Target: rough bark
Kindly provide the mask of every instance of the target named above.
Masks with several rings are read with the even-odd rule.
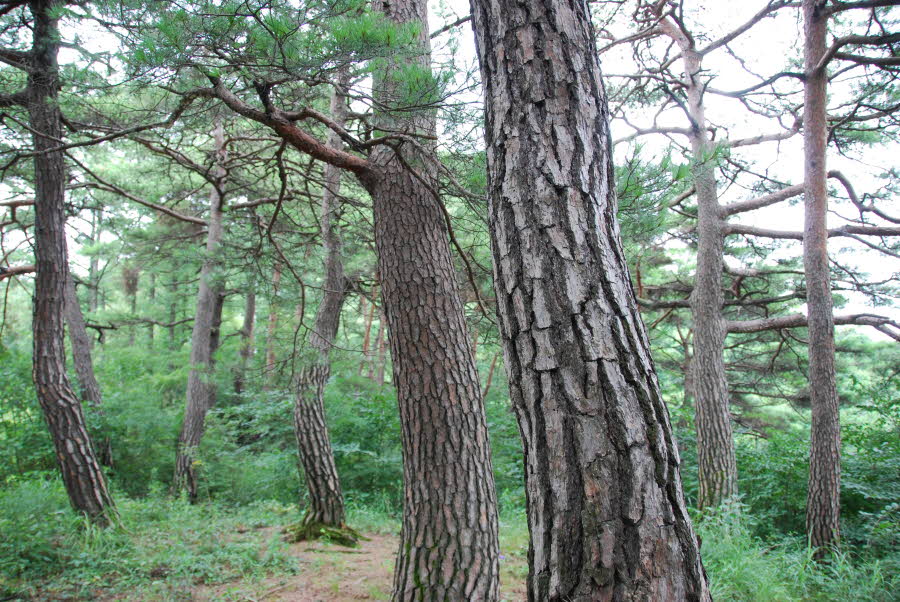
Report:
[[[368,158],[372,167],[360,177],[372,197],[383,306],[386,315],[401,422],[404,466],[404,505],[400,546],[394,573],[393,600],[497,600],[499,582],[499,554],[496,503],[487,428],[477,372],[450,253],[447,228],[437,193],[435,153],[425,141],[414,146],[408,143],[396,150],[384,145],[375,148]],[[377,115],[377,126],[385,131],[433,135],[435,130],[434,111],[411,108],[420,103],[399,80],[406,66],[431,69],[426,4],[423,0],[401,0],[390,3],[378,0],[372,6],[395,24],[418,24],[420,48],[399,56],[375,74],[373,90],[377,105],[389,109]],[[431,90],[415,90],[430,97]]]
[[[485,94],[489,181],[489,213],[496,297],[511,396],[526,450],[526,486],[530,535],[528,591],[530,600],[711,600],[696,540],[684,501],[679,473],[679,458],[625,263],[617,222],[607,107],[587,4],[581,1],[533,2],[472,0],[472,11]]]
[[[323,296],[318,308],[306,353],[308,357],[298,371],[294,409],[294,426],[301,467],[309,493],[309,506],[301,523],[312,526],[344,527],[345,512],[341,488],[325,418],[324,390],[331,373],[330,354],[337,333],[348,284],[343,271],[341,240],[337,222],[341,176],[341,169],[327,164],[324,169],[324,189],[322,194],[320,223],[324,260]],[[332,93],[331,112],[333,121],[342,128],[346,120],[347,108],[341,84]],[[332,131],[328,142],[329,146],[340,149],[342,145],[340,136]]]
[[[245,302],[244,317],[241,332],[241,346],[240,346],[238,363],[235,369],[234,378],[234,389],[237,394],[241,394],[243,390],[248,366],[253,353],[256,304],[256,293],[251,284],[251,289],[246,293]]]
[[[835,379],[833,303],[831,293],[828,253],[826,163],[827,127],[827,71],[815,69],[826,52],[828,23],[824,0],[804,0],[802,5],[804,20],[806,73],[803,120],[805,163],[804,197],[805,201],[804,266],[806,279],[809,345],[809,381],[812,413],[810,451],[810,467],[806,523],[810,545],[821,551],[839,541],[840,449],[839,405]]]
[[[112,500],[86,428],[82,407],[69,381],[66,371],[64,336],[64,318],[67,281],[69,277],[66,243],[64,201],[66,179],[63,152],[49,152],[63,135],[58,102],[59,85],[57,55],[59,47],[58,15],[63,3],[53,0],[35,0],[29,3],[33,17],[32,28],[33,40],[27,86],[29,122],[33,132],[35,183],[35,265],[33,333],[34,357],[33,375],[39,402],[51,434],[64,484],[73,507],[98,524],[107,524],[114,510]]]
[[[202,265],[191,342],[190,369],[186,393],[186,407],[181,431],[179,435],[174,484],[176,490],[187,490],[190,500],[195,501],[199,492],[195,467],[196,451],[201,441],[205,426],[205,418],[215,399],[215,391],[213,354],[218,341],[218,325],[221,321],[221,286],[217,279],[218,262],[217,255],[223,232],[223,197],[222,192],[226,175],[225,167],[226,155],[223,125],[218,121],[213,132],[216,157],[215,173],[216,183],[211,188],[209,199],[209,213],[205,257]]]
[[[697,239],[698,244],[694,287],[690,297],[693,327],[693,349],[691,382],[695,403],[695,424],[697,443],[699,492],[697,504],[699,508],[714,507],[737,494],[737,469],[724,357],[724,345],[727,332],[723,312],[722,276],[724,265],[725,220],[718,198],[714,155],[715,147],[709,138],[703,99],[702,58],[695,47],[694,40],[688,37],[671,18],[664,18],[660,25],[664,32],[680,46],[684,66],[687,109],[694,124],[689,135],[693,157],[691,167],[698,207]]]

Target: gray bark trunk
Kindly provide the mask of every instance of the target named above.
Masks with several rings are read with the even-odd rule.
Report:
[[[72,506],[98,524],[107,524],[114,510],[112,500],[86,428],[82,407],[69,381],[66,371],[64,336],[64,318],[67,281],[69,277],[65,227],[65,165],[62,151],[49,152],[63,135],[58,100],[59,79],[57,57],[59,46],[58,14],[63,3],[52,0],[33,0],[29,5],[32,15],[33,45],[27,87],[30,126],[33,132],[35,183],[35,266],[33,333],[33,374],[37,396],[53,440],[58,464]]]
[[[186,490],[192,502],[197,498],[198,486],[195,468],[196,450],[201,441],[205,425],[205,418],[215,399],[215,391],[213,354],[218,341],[218,324],[221,320],[221,284],[217,281],[218,260],[218,249],[223,235],[223,205],[222,190],[224,186],[226,153],[224,142],[224,130],[220,120],[213,131],[216,156],[215,172],[217,181],[211,190],[209,200],[210,207],[207,232],[206,252],[200,274],[200,281],[191,341],[190,369],[186,394],[186,408],[182,427],[179,437],[175,473],[175,490]]]
[[[808,538],[811,546],[821,551],[839,542],[840,482],[840,416],[835,374],[833,306],[827,245],[827,194],[826,177],[827,119],[827,71],[815,72],[815,67],[826,52],[828,23],[824,10],[826,2],[820,0],[803,0],[805,42],[805,64],[806,74],[803,123],[805,158],[805,179],[804,188],[805,210],[804,263],[807,291],[809,346],[809,381],[812,415],[810,447],[810,468],[806,518]]]
[[[697,543],[682,494],[678,454],[625,263],[618,229],[606,101],[587,4],[580,1],[552,3],[472,0],[474,25],[485,93],[489,181],[489,212],[497,305],[511,396],[525,446],[526,484],[530,535],[528,591],[530,600],[711,600]]]
[[[238,363],[235,369],[234,378],[234,389],[237,394],[241,394],[244,388],[247,370],[250,360],[253,356],[256,302],[256,293],[251,282],[250,289],[245,296],[245,302],[244,317],[241,332],[241,346],[239,352],[239,356]]]
[[[718,199],[714,156],[715,146],[709,138],[703,100],[702,57],[696,50],[694,40],[688,37],[671,18],[664,18],[660,24],[663,32],[679,45],[684,66],[687,109],[693,122],[690,139],[693,157],[691,168],[698,205],[698,245],[694,287],[690,298],[693,326],[693,353],[690,380],[695,401],[695,424],[698,456],[699,508],[714,507],[737,495],[737,469],[728,389],[724,359],[724,345],[727,332],[723,312],[722,274],[724,266],[725,223]]]

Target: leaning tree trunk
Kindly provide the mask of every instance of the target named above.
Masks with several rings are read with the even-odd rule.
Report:
[[[835,351],[833,313],[827,244],[827,187],[826,182],[827,112],[827,72],[815,69],[826,52],[827,18],[824,0],[803,0],[805,40],[805,66],[806,74],[803,125],[804,130],[805,174],[804,194],[805,202],[804,263],[807,292],[809,347],[809,381],[812,415],[810,449],[810,467],[806,519],[809,544],[821,552],[839,541],[840,451],[841,446],[839,408],[835,374]]]
[[[343,498],[325,418],[324,390],[331,371],[329,355],[338,331],[340,317],[347,291],[347,282],[344,276],[341,254],[341,242],[337,224],[341,170],[331,164],[324,167],[324,188],[321,204],[321,234],[325,256],[323,294],[309,339],[308,358],[300,368],[296,381],[296,392],[294,410],[294,423],[301,467],[309,493],[309,506],[296,535],[299,540],[316,537],[323,533],[322,527],[343,527],[345,518]],[[345,77],[332,94],[331,111],[333,120],[341,127],[345,124],[347,109],[344,95]],[[328,142],[330,147],[341,149],[341,137],[333,131]]]
[[[489,209],[496,297],[511,394],[526,452],[526,485],[530,534],[528,591],[530,600],[711,600],[697,542],[683,497],[677,450],[624,259],[617,222],[607,108],[588,7],[582,0],[546,2],[503,0],[472,0],[474,25],[485,93],[489,181]]]
[[[64,317],[67,280],[69,276],[66,243],[64,201],[66,180],[63,152],[51,152],[63,135],[58,100],[59,79],[57,57],[59,46],[58,15],[64,3],[53,0],[35,0],[31,2],[33,42],[27,88],[30,125],[33,132],[35,181],[35,257],[36,269],[33,326],[34,364],[33,373],[38,399],[52,436],[57,459],[69,498],[74,508],[100,524],[108,523],[113,504],[86,428],[83,410],[67,376],[64,337]]]
[[[66,279],[65,302],[65,318],[68,325],[69,337],[72,349],[73,361],[81,395],[81,400],[93,406],[100,406],[102,402],[101,392],[94,373],[93,367],[90,338],[87,332],[85,322],[77,296],[73,278],[69,272]]]
[[[372,197],[379,271],[401,421],[404,468],[404,508],[399,550],[394,573],[393,600],[497,600],[499,583],[499,554],[496,503],[487,427],[478,378],[449,247],[447,228],[438,195],[434,150],[424,138],[416,146],[406,142],[398,149],[378,145],[368,159],[376,167],[361,179]],[[373,6],[395,24],[416,24],[421,46],[404,53],[375,74],[373,90],[377,105],[388,109],[377,116],[378,127],[386,131],[433,136],[435,129],[434,111],[410,108],[433,99],[435,92],[427,84],[411,91],[407,68],[431,69],[427,21],[427,3],[423,0],[376,1]]]
[[[94,407],[96,412],[101,412],[102,398],[101,391],[93,369],[91,345],[91,340],[88,334],[76,291],[73,277],[69,271],[66,282],[65,301],[65,315],[72,352],[74,366],[78,382],[81,401]],[[111,441],[107,436],[98,442],[96,451],[98,459],[103,466],[110,467],[113,463]]]
[[[187,400],[182,428],[179,436],[175,472],[175,489],[187,491],[192,502],[197,499],[198,487],[195,468],[196,450],[201,441],[205,425],[205,418],[215,399],[213,352],[217,344],[222,298],[221,285],[217,282],[218,250],[223,234],[223,190],[226,173],[224,166],[226,159],[224,131],[220,120],[213,131],[216,153],[215,182],[210,191],[209,203],[210,207],[207,230],[206,252],[200,274],[200,280],[191,343],[190,366],[186,396]]]

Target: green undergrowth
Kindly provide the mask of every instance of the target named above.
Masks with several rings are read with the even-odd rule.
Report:
[[[96,529],[71,511],[62,488],[57,481],[28,481],[0,490],[0,599],[10,596],[28,599],[92,599],[104,594],[124,592],[148,599],[182,599],[196,585],[220,583],[237,579],[258,579],[275,574],[288,574],[297,571],[296,561],[291,559],[277,527],[296,514],[295,509],[273,502],[259,502],[240,507],[213,505],[193,505],[154,492],[142,499],[129,499],[121,495],[116,497],[124,528]]]
[[[702,541],[701,553],[709,578],[713,599],[719,601],[752,602],[858,600],[870,602],[888,602],[900,600],[900,579],[891,560],[868,558],[856,551],[837,552],[824,562],[814,562],[812,552],[799,537],[765,541],[752,534],[756,529],[753,516],[747,513],[745,507],[731,507],[717,513],[696,518],[695,527]]]
[[[239,505],[212,503],[193,505],[155,490],[138,500],[116,495],[124,528],[96,529],[71,511],[60,483],[54,479],[31,478],[0,489],[0,599],[63,599],[86,600],[126,593],[130,599],[187,600],[198,586],[228,582],[253,583],[267,577],[295,574],[299,567],[282,535],[284,526],[295,524],[301,514],[296,506],[270,501]],[[757,534],[759,530],[746,506],[696,517],[696,529],[702,540],[702,553],[715,601],[799,601],[866,600],[870,602],[888,602],[899,599],[900,579],[892,558],[870,558],[851,547],[823,563],[815,563],[800,538],[762,539]],[[503,584],[523,583],[527,574],[528,532],[523,509],[508,504],[500,516],[500,565]],[[362,500],[347,496],[348,523],[361,534],[397,535],[401,524],[398,509],[368,496]]]

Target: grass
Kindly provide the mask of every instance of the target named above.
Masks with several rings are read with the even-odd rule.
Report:
[[[91,599],[103,593],[125,592],[144,593],[148,599],[176,599],[196,585],[222,583],[236,579],[257,579],[274,574],[288,574],[297,571],[277,530],[263,528],[284,523],[296,510],[268,501],[234,509],[209,504],[193,506],[184,501],[155,494],[136,501],[118,495],[118,507],[124,528],[97,529],[73,514],[58,483],[31,481],[0,492],[0,594],[30,597],[71,597],[77,599]]]
[[[123,527],[100,530],[73,515],[58,481],[31,480],[0,489],[0,597],[85,599],[126,593],[130,599],[189,600],[199,587],[216,587],[217,599],[242,600],[248,591],[264,591],[298,573],[298,561],[281,537],[281,527],[297,520],[298,508],[274,502],[258,502],[239,507],[218,504],[192,505],[156,492],[138,500],[117,495]],[[752,535],[752,517],[734,509],[698,518],[696,525],[703,542],[702,552],[715,600],[751,602],[854,600],[889,602],[900,599],[900,578],[890,565],[845,553],[836,555],[827,563],[818,564],[796,538],[765,543]],[[506,509],[501,516],[500,545],[501,582],[506,600],[521,599],[527,574],[528,533],[523,510]],[[400,527],[398,511],[385,503],[355,501],[351,494],[348,500],[349,524],[366,535],[397,536]],[[321,573],[321,582],[337,592],[342,585],[335,563],[353,563],[354,559],[337,553],[319,555],[303,570]],[[379,581],[364,584],[373,599],[387,599],[393,561],[390,538],[383,547]]]

